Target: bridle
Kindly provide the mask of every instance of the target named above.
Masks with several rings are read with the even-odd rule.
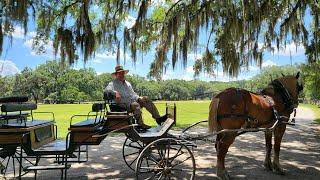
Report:
[[[271,82],[270,85],[273,86],[274,90],[279,93],[282,99],[285,106],[285,110],[292,112],[298,105],[298,99],[293,98],[293,96],[288,92],[287,88],[285,88],[283,84],[280,80],[276,79]],[[301,89],[300,85],[297,84],[297,90]]]

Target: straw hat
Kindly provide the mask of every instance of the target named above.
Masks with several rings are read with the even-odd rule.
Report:
[[[125,72],[126,75],[129,71],[130,70],[124,70],[123,67],[124,66],[118,65],[115,67],[115,72],[112,73],[113,77],[114,75],[115,77],[116,73],[121,72]]]

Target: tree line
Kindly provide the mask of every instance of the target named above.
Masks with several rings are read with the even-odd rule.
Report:
[[[2,87],[0,90],[0,97],[19,95],[27,96],[32,100],[36,102],[53,103],[70,103],[90,101],[98,101],[103,99],[103,90],[113,78],[110,73],[97,74],[94,69],[90,68],[77,70],[66,67],[62,67],[60,63],[56,61],[49,61],[38,66],[34,69],[26,68],[21,71],[21,73],[11,76],[0,77],[0,83]],[[135,91],[142,96],[147,96],[154,100],[179,100],[202,99],[209,99],[215,94],[229,87],[234,87],[247,89],[256,92],[262,89],[275,78],[282,76],[281,74],[292,75],[296,73],[299,69],[303,71],[303,76],[305,87],[302,97],[313,98],[319,98],[320,96],[318,85],[319,77],[316,72],[320,67],[319,63],[315,63],[318,65],[299,65],[282,67],[276,66],[269,67],[261,69],[261,73],[248,80],[243,80],[228,82],[224,82],[212,81],[208,82],[196,80],[189,81],[181,80],[167,80],[157,81],[134,75],[128,75],[127,79],[132,85]]]

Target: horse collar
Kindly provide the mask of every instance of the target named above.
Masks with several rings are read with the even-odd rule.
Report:
[[[293,100],[292,96],[284,86],[281,81],[280,81],[276,79],[271,82],[271,84],[277,92],[279,92],[280,95],[283,100],[285,106],[285,110],[287,110],[292,111],[295,107],[294,98]]]

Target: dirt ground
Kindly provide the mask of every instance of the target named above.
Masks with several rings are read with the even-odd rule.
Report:
[[[313,115],[311,110],[304,108],[299,108],[297,112],[297,117],[296,121],[298,125],[294,127],[288,127],[283,140],[280,155],[280,162],[285,171],[285,175],[278,175],[264,169],[263,163],[265,154],[264,135],[262,132],[254,133],[249,133],[239,136],[229,150],[226,160],[226,166],[230,175],[234,179],[270,179],[274,180],[283,179],[319,179],[320,175],[320,126],[312,123]],[[89,153],[89,161],[85,163],[75,164],[68,171],[68,179],[75,179],[79,180],[86,179],[134,179],[134,172],[127,167],[122,158],[122,146],[125,139],[124,135],[119,135],[112,137],[107,137],[100,146],[91,146]],[[196,174],[196,179],[216,179],[215,171],[216,157],[216,152],[213,143],[196,142],[199,148],[193,149],[197,167]],[[60,179],[60,171],[40,171],[38,174],[38,179]],[[25,179],[33,179],[34,173],[29,173],[22,178]],[[12,171],[7,177],[12,177]]]

